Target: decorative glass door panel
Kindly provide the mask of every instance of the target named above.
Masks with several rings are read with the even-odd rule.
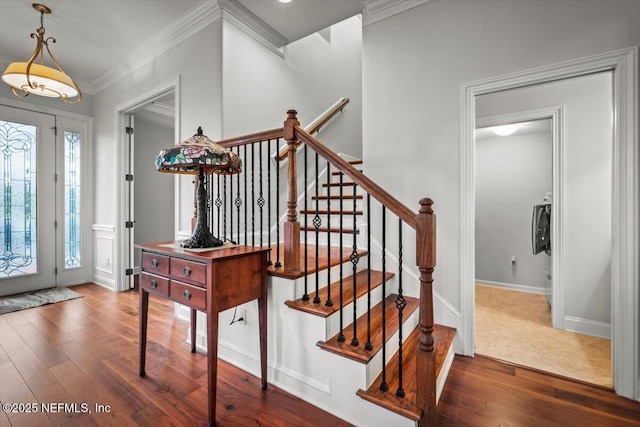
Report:
[[[55,286],[55,138],[54,134],[55,118],[49,115],[0,106],[0,208],[3,214],[2,225],[0,229],[0,296]]]
[[[2,244],[0,256],[0,274],[4,277],[15,277],[37,273],[37,210],[36,153],[37,127],[32,125],[0,120],[0,149],[2,156],[0,168],[2,183],[0,190],[0,208],[3,213],[3,226],[0,232],[0,240]]]

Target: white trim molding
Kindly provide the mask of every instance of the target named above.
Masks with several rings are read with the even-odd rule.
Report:
[[[91,85],[91,89],[85,92],[93,95],[103,90],[126,75],[150,62],[154,59],[219,19],[221,15],[220,8],[217,1],[204,1],[182,17],[169,25],[161,31],[151,37],[143,44],[133,51],[117,65],[96,79]]]
[[[430,1],[431,0],[368,0],[364,2],[363,13],[363,25],[368,25],[385,19]]]
[[[263,21],[237,1],[231,0],[217,0],[222,18],[226,20],[276,54],[284,59],[284,52],[283,47],[290,42],[289,40]]]
[[[632,47],[589,57],[464,84],[461,88],[461,133],[460,250],[463,339],[464,355],[474,355],[475,209],[474,191],[475,185],[475,149],[474,145],[475,113],[475,96],[605,71],[613,71],[613,163],[612,192],[612,317],[611,324],[613,371],[613,380],[616,393],[636,400],[640,399],[639,356],[640,327],[638,310],[640,306],[638,260],[640,255],[639,246],[639,210],[638,87],[638,47]]]
[[[611,323],[600,322],[571,316],[565,316],[564,323],[566,331],[574,332],[606,339],[611,339]]]

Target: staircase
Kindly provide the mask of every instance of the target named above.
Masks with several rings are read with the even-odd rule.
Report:
[[[421,412],[416,402],[416,375],[406,375],[400,385],[398,371],[402,362],[403,372],[414,373],[418,343],[417,310],[419,306],[419,298],[404,296],[405,306],[402,313],[406,333],[403,344],[404,357],[401,363],[398,349],[400,318],[396,305],[398,294],[380,290],[383,285],[395,285],[395,273],[365,267],[354,273],[333,282],[296,299],[284,302],[289,308],[326,319],[326,329],[333,332],[339,322],[332,317],[340,316],[341,307],[348,315],[352,312],[354,298],[357,306],[371,306],[368,310],[328,338],[317,342],[319,348],[364,366],[368,373],[367,388],[354,388],[354,392],[363,399],[400,415],[412,421],[419,421]],[[361,230],[353,222],[344,228],[345,218],[362,217],[364,213],[362,202],[364,198],[353,182],[343,182],[340,171],[332,171],[331,182],[321,184],[325,194],[311,196],[309,205],[316,207],[301,210],[299,214],[307,216],[301,223],[311,225],[316,217],[322,219],[318,226],[302,226],[300,231],[309,233],[312,240],[335,245],[338,241],[340,232],[350,236],[358,236]],[[455,335],[455,329],[435,324],[433,335],[436,343],[437,399],[441,391],[453,357],[452,346]],[[345,255],[351,252],[352,238],[345,245],[343,236],[343,250],[347,263],[346,268],[352,269],[351,261]],[[350,160],[350,164],[355,165],[363,172],[362,160]],[[393,357],[384,357],[382,351],[385,340],[387,344],[386,352],[391,351]],[[342,229],[336,225],[340,216],[344,217]],[[386,361],[384,379],[381,371],[383,357]],[[315,244],[308,244],[307,254],[315,250]],[[383,335],[382,325],[384,317],[386,327]],[[319,209],[317,202],[324,202]],[[372,256],[368,252],[360,256]],[[370,374],[381,372],[376,376]]]
[[[362,162],[345,160],[312,136],[349,102],[343,99],[305,129],[300,127],[294,110],[290,110],[282,128],[225,140],[218,143],[242,157],[244,168],[243,174],[218,177],[207,184],[213,233],[243,245],[266,246],[270,247],[268,345],[270,382],[354,424],[361,426],[402,427],[435,425],[436,405],[453,358],[454,329],[434,324],[432,285],[435,262],[435,217],[430,199],[420,199],[418,212],[407,207],[366,176]],[[256,368],[255,328],[250,321],[258,317],[254,307],[246,305],[247,329],[238,328],[226,313],[221,314],[219,334],[219,356],[249,371]],[[405,253],[405,238],[415,242],[414,253]],[[274,154],[272,142],[277,150],[284,140],[287,148]],[[281,168],[287,179],[281,179]]]

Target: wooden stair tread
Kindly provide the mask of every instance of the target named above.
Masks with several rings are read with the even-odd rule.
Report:
[[[353,250],[350,246],[342,248],[335,246],[318,245],[318,267],[316,271],[315,260],[316,245],[308,242],[306,259],[307,263],[307,274],[311,274],[337,265],[341,263],[349,261]],[[277,259],[276,255],[277,245],[272,243],[271,258],[273,264],[267,268],[267,274],[274,276],[292,279],[296,279],[304,275],[305,261],[305,243],[300,244],[300,271],[285,271],[284,266],[276,267],[275,264]],[[284,244],[280,242],[280,262],[284,263]],[[362,249],[358,249],[359,256],[363,257],[367,255],[367,251]],[[328,258],[329,252],[331,264],[329,265]]]
[[[342,210],[334,209],[330,210],[322,209],[316,210],[314,209],[300,210],[300,214],[313,214],[324,215],[328,214],[335,215],[354,215],[354,210]],[[359,210],[355,210],[355,215],[362,215],[363,211]]]
[[[337,334],[329,340],[325,342],[320,341],[316,344],[324,349],[362,363],[368,363],[377,353],[381,349],[383,344],[382,337],[382,303],[379,303],[371,309],[371,338],[372,350],[366,350],[365,345],[367,342],[367,314],[365,313],[357,319],[356,332],[356,336],[359,342],[358,346],[351,346],[352,330],[354,326],[350,325],[344,328],[345,341],[339,343]],[[386,328],[386,338],[389,339],[399,328],[399,317],[395,302],[397,294],[391,294],[385,298]],[[419,298],[405,297],[407,304],[403,312],[403,319],[407,319],[419,306]]]
[[[338,171],[332,171],[332,175],[342,175],[343,173],[344,172]],[[361,172],[363,172],[362,169],[359,169],[359,172],[363,173]]]
[[[341,230],[338,228],[333,228],[321,227],[317,229],[319,230],[317,231],[322,232],[340,233]],[[359,234],[359,229],[347,229],[343,228],[341,233],[348,234]],[[315,227],[311,226],[303,227],[305,226],[301,227],[301,231],[308,231],[315,232]]]
[[[363,160],[359,159],[354,160],[348,161],[349,164],[354,165],[362,164],[363,162]]]
[[[314,200],[317,199],[322,200],[333,199],[331,200],[347,199],[351,200],[354,198],[359,199],[363,199],[363,195],[355,195],[350,194],[346,195],[342,195],[344,196],[336,195],[321,195],[317,196],[313,195],[310,197]]]
[[[321,185],[324,187],[337,187],[344,186],[353,187],[354,185],[358,185],[353,182],[345,182],[341,183],[337,182],[339,183],[328,183],[330,184],[324,183]]]
[[[316,291],[309,293],[309,300],[298,299],[284,302],[288,307],[326,318],[339,310],[340,281],[338,280],[330,285],[333,304],[332,306],[326,306],[325,303],[327,299],[327,287],[321,288],[318,293],[321,303],[313,303],[316,296]],[[343,278],[343,305],[347,305],[353,301],[353,275]],[[356,296],[358,298],[367,293],[367,277],[366,270],[362,270],[356,274]],[[371,289],[374,289],[382,284],[383,280],[382,271],[371,270]],[[388,281],[395,275],[388,271],[385,275]]]
[[[398,388],[398,353],[393,357],[387,365],[388,391],[380,391],[382,379],[381,373],[367,390],[358,390],[357,395],[369,401],[413,420],[419,420],[421,411],[416,405],[416,358],[419,335],[419,327],[416,327],[407,338],[403,347],[403,388],[405,392],[405,398],[396,397],[396,392]],[[434,325],[433,334],[435,345],[436,378],[440,373],[446,356],[453,342],[456,329],[440,325]]]

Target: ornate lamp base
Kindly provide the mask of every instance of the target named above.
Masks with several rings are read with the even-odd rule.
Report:
[[[184,248],[205,248],[223,246],[223,241],[215,237],[207,230],[200,230],[196,228],[193,234],[190,238],[185,240],[180,243],[180,246]]]
[[[223,241],[213,236],[208,227],[207,214],[207,195],[204,183],[204,175],[203,170],[201,167],[199,171],[197,195],[197,219],[196,226],[191,237],[181,242],[180,246],[184,248],[206,248],[222,246],[223,245]]]

